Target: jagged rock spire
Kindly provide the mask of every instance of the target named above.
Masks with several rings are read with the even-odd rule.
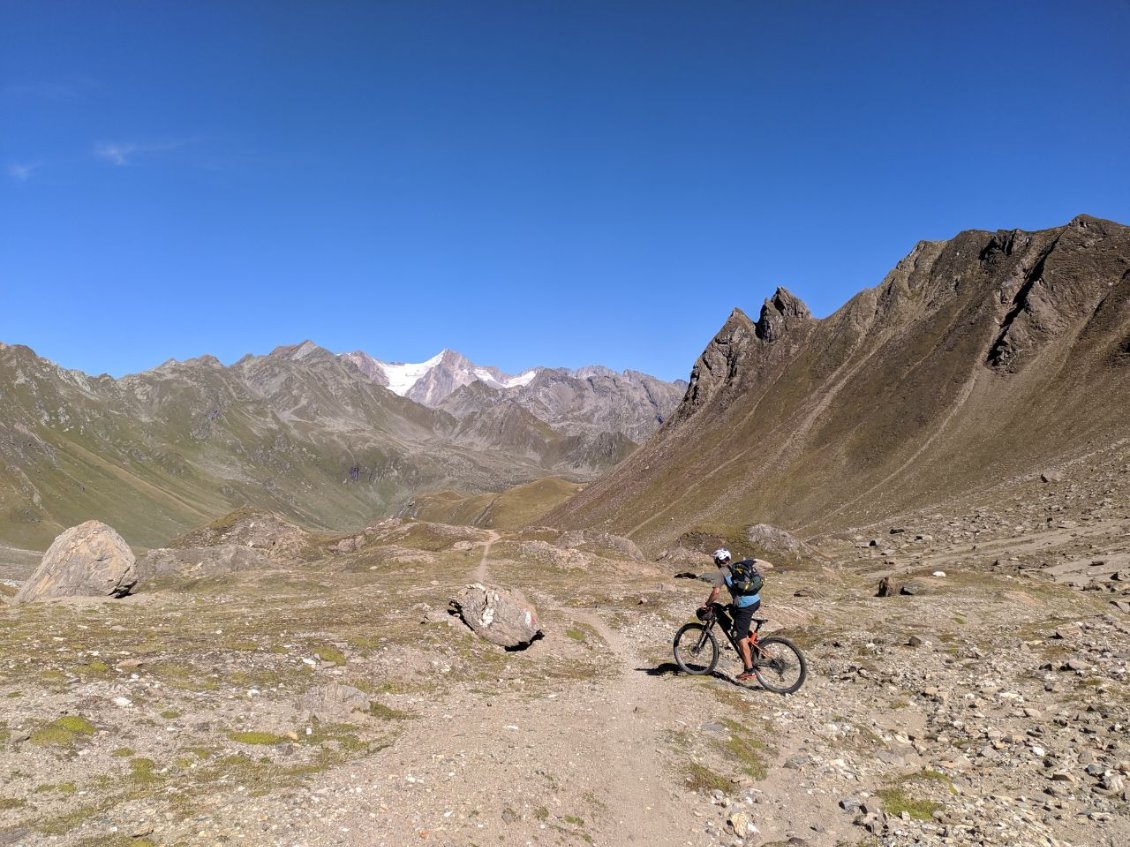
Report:
[[[756,337],[771,343],[784,336],[792,326],[813,321],[812,313],[803,302],[785,288],[779,286],[772,296],[766,299],[762,307],[756,326]]]

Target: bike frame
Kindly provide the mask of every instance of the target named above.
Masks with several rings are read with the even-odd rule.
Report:
[[[760,628],[769,619],[753,617],[751,621],[754,625],[749,637],[750,642],[751,658],[754,662],[762,655],[758,644]],[[718,624],[718,610],[724,607],[719,603],[713,603],[710,608],[707,619],[703,621],[705,625],[696,649],[701,648],[709,632]],[[730,629],[719,625],[718,628],[722,631],[740,659],[741,651],[737,639]]]

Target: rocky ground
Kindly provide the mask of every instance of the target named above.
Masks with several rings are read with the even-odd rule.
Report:
[[[837,536],[810,540],[819,555],[806,566],[769,573],[764,614],[806,649],[810,678],[798,694],[785,697],[734,682],[740,663],[727,651],[714,676],[689,678],[671,663],[670,638],[708,593],[703,582],[675,578],[672,566],[561,546],[552,531],[505,534],[392,522],[353,537],[324,542],[324,556],[234,573],[154,578],[122,601],[71,600],[0,607],[0,845],[623,845],[1063,845],[1118,847],[1130,841],[1130,616],[1120,604],[1130,600],[1121,557],[1130,550],[1130,460],[1122,460],[1075,466]],[[506,652],[479,639],[444,609],[465,582],[483,580],[520,588],[536,604],[546,635],[523,651]],[[16,581],[29,565],[9,555],[3,575]],[[893,596],[874,596],[883,576],[894,587]],[[343,701],[341,684],[358,690],[361,700]]]

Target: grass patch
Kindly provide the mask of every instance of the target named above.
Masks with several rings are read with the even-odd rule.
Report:
[[[957,795],[957,790],[953,783],[951,778],[946,774],[932,769],[922,769],[922,770],[901,776],[896,781],[897,784],[901,784],[917,782],[932,782],[940,784],[952,795]]]
[[[86,718],[76,715],[67,715],[33,732],[30,737],[30,742],[44,746],[72,746],[79,737],[92,735],[95,731],[95,726]]]
[[[255,641],[247,639],[231,639],[223,642],[222,646],[226,649],[234,651],[254,651],[258,650],[258,645]]]
[[[584,643],[587,639],[586,633],[582,630],[577,628],[568,628],[565,633],[567,637],[576,641]]]
[[[768,767],[762,755],[766,745],[759,739],[754,737],[749,729],[743,725],[730,719],[723,719],[723,723],[731,733],[730,738],[722,745],[728,755],[738,763],[741,772],[756,780],[764,779],[768,772]]]
[[[732,788],[732,784],[728,778],[699,763],[692,762],[688,764],[684,780],[687,787],[692,791],[704,794],[709,794],[716,790],[728,793]]]
[[[286,743],[291,739],[273,733],[258,731],[231,732],[228,737],[232,740],[242,744],[271,746]]]
[[[323,644],[315,647],[314,652],[317,657],[321,660],[338,666],[346,664],[347,659],[343,652],[333,645]]]
[[[405,720],[415,717],[413,714],[392,708],[375,701],[372,701],[368,710],[369,715],[385,720]]]
[[[910,818],[921,821],[928,821],[932,819],[934,813],[942,808],[941,804],[933,801],[916,799],[909,796],[902,788],[895,787],[879,789],[875,794],[880,799],[887,814],[898,817],[905,811]]]
[[[115,834],[108,836],[97,836],[84,839],[78,843],[77,847],[156,847],[156,843],[150,839],[145,837],[137,838],[122,834]]]
[[[155,773],[156,764],[153,760],[146,758],[133,758],[130,763],[131,772],[130,779],[135,783],[148,785],[159,781],[161,777]]]

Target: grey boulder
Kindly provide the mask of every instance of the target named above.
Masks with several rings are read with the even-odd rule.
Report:
[[[199,577],[225,574],[239,571],[271,568],[275,565],[260,552],[253,548],[236,544],[221,544],[214,547],[170,548],[159,548],[151,550],[138,562],[138,571],[143,579],[167,575],[175,575],[185,577]]]
[[[525,648],[541,634],[536,611],[519,591],[486,586],[476,583],[466,586],[450,603],[452,610],[480,637],[494,644],[510,649]]]
[[[50,598],[78,596],[107,597],[121,597],[127,595],[138,581],[135,556],[130,548],[117,532],[103,522],[92,520],[71,528],[59,535],[45,554],[39,567],[23,585],[14,597],[14,603],[31,602]]]
[[[371,704],[369,697],[358,688],[342,684],[332,683],[310,689],[302,697],[299,702],[300,709],[307,715],[323,721],[345,720],[355,712],[367,712]]]

